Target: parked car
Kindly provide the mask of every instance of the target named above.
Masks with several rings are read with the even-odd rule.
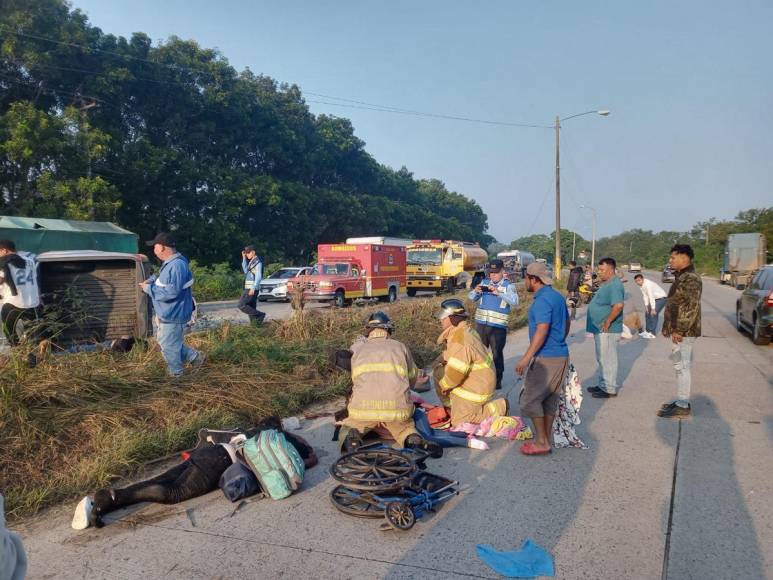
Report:
[[[262,280],[259,285],[258,300],[262,302],[272,299],[289,300],[287,289],[287,282],[291,279],[295,277],[309,274],[311,271],[311,267],[285,267],[278,270]]]
[[[642,267],[641,263],[637,262],[631,262],[630,261],[628,270],[632,273],[641,273],[642,269]]]
[[[773,265],[767,265],[760,269],[753,277],[751,282],[743,291],[737,302],[736,313],[736,323],[739,331],[749,330],[754,344],[761,345],[768,345],[773,337]]]
[[[673,271],[669,265],[666,265],[663,270],[661,279],[663,283],[673,283],[675,280],[675,275]]]

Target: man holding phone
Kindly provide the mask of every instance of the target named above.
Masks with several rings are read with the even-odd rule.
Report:
[[[519,300],[515,285],[505,278],[503,260],[495,259],[490,262],[489,266],[488,275],[469,295],[469,299],[479,303],[475,316],[476,329],[484,345],[491,349],[496,373],[496,389],[501,389],[504,369],[504,361],[503,352],[506,342],[509,316],[511,308],[518,305]]]
[[[245,275],[244,288],[242,295],[239,300],[238,309],[249,316],[250,322],[254,325],[260,325],[265,318],[266,314],[256,308],[258,295],[258,288],[263,276],[263,264],[253,245],[249,245],[244,247],[241,253],[242,259],[242,269]]]

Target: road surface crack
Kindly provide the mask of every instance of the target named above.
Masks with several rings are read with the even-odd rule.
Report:
[[[679,419],[678,434],[675,455],[673,467],[672,484],[670,502],[665,544],[661,580],[667,580],[668,576],[668,568],[669,564],[673,521],[675,500],[679,457],[682,433],[682,427],[683,421]]]

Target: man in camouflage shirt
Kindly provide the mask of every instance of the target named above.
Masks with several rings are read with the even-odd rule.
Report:
[[[677,244],[671,249],[669,264],[675,273],[675,280],[670,289],[665,307],[663,335],[671,340],[671,358],[676,372],[677,382],[677,399],[670,403],[664,404],[657,414],[665,418],[677,418],[691,415],[690,397],[692,352],[696,339],[701,333],[701,304],[702,282],[693,265],[694,252],[690,246],[685,244]]]

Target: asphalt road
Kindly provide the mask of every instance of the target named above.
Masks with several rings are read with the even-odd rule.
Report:
[[[703,337],[696,343],[693,376],[693,418],[681,421],[656,418],[656,408],[676,395],[668,341],[635,339],[619,344],[621,391],[615,400],[584,399],[578,432],[591,448],[555,450],[549,457],[526,457],[518,452],[518,443],[492,441],[489,452],[455,448],[430,464],[431,471],[460,480],[465,491],[405,533],[379,531],[377,522],[343,516],[331,506],[327,497],[334,484],[326,471],[337,454],[329,418],[302,421],[302,433],[317,449],[322,463],[308,472],[302,491],[282,501],[256,500],[235,510],[218,491],[176,506],[145,505],[116,514],[117,520],[101,530],[72,531],[68,526],[74,503],[21,525],[30,560],[30,578],[435,578],[498,577],[476,557],[475,544],[489,544],[500,550],[514,550],[530,537],[555,556],[556,578],[659,579],[773,579],[773,347],[758,347],[732,327],[737,291],[707,279],[704,284]],[[583,308],[569,338],[572,361],[586,384],[592,384],[596,367],[592,340],[585,338]],[[518,384],[511,370],[529,340],[524,329],[508,337],[505,391],[517,412]],[[626,309],[641,307],[640,293],[631,279]]]

